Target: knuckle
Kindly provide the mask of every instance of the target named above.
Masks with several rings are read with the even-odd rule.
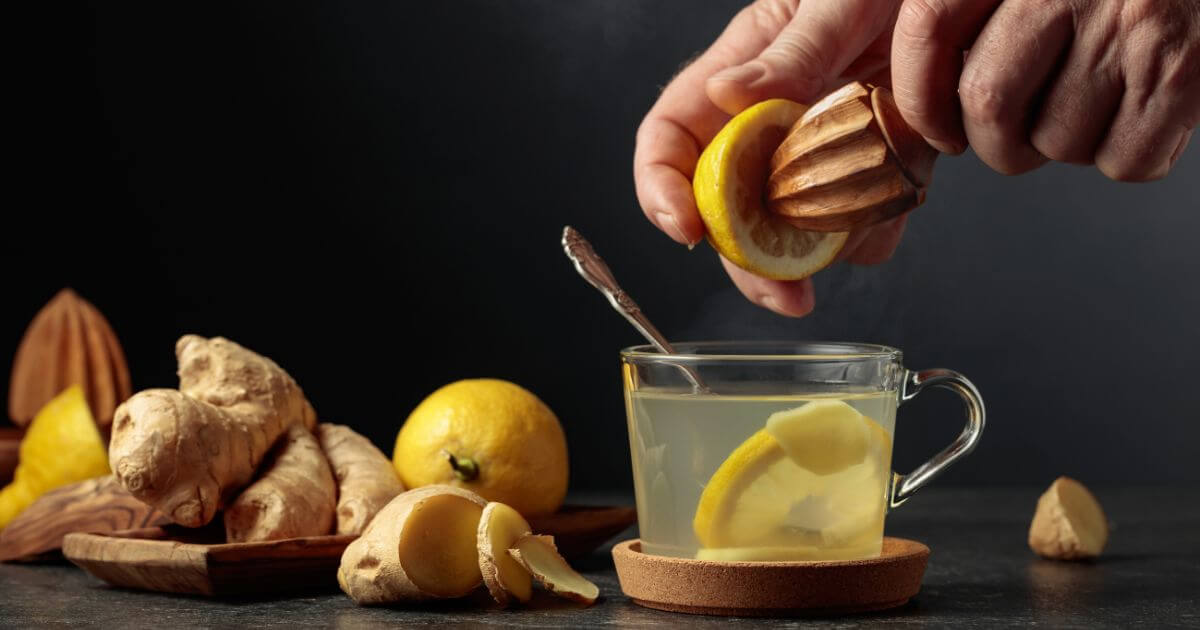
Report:
[[[753,23],[760,32],[767,33],[778,33],[789,23],[798,5],[798,0],[759,0],[744,8],[740,13]]]
[[[1157,23],[1167,14],[1168,3],[1161,0],[1125,0],[1120,4],[1119,17],[1119,23],[1123,33],[1128,33],[1147,23]]]
[[[824,76],[824,70],[828,67],[826,56],[811,40],[797,32],[783,33],[763,54],[762,58],[771,63],[783,65],[788,68],[796,68],[815,76]]]
[[[901,8],[897,19],[896,30],[905,37],[916,39],[935,39],[943,35],[944,26],[949,22],[950,12],[944,0],[906,0]]]
[[[964,116],[975,123],[990,126],[997,126],[1004,121],[1010,109],[1008,100],[1000,89],[990,79],[980,76],[978,72],[968,72],[963,75],[959,85],[959,97]]]
[[[1168,97],[1182,106],[1185,126],[1194,127],[1200,123],[1200,34],[1197,40],[1174,54],[1170,55],[1163,72],[1160,87]]]

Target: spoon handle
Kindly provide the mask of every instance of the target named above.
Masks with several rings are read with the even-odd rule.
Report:
[[[603,293],[613,307],[622,315],[652,344],[663,354],[675,354],[675,350],[667,340],[648,319],[633,299],[620,287],[608,266],[596,253],[589,242],[574,228],[567,226],[563,230],[562,244],[568,258],[573,262],[576,269],[589,283]],[[685,366],[679,366],[697,391],[709,391],[692,368]]]

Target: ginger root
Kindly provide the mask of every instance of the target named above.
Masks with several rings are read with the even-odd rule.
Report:
[[[360,537],[350,544],[343,553],[337,577],[342,590],[359,604],[368,605],[464,596],[479,586],[482,580],[478,559],[476,536],[479,520],[486,502],[473,492],[447,485],[431,485],[404,492],[393,499],[370,522]]]
[[[338,487],[338,495],[336,513],[336,534],[360,534],[375,515],[404,489],[396,471],[390,460],[366,438],[346,426],[326,423],[317,425],[316,435],[333,471]]]
[[[513,598],[522,603],[529,601],[532,595],[532,579],[530,573],[507,552],[521,538],[531,533],[530,525],[515,509],[503,503],[491,502],[483,509],[479,523],[477,537],[480,570],[485,584],[490,594],[500,606],[507,606]]]
[[[295,381],[273,361],[222,337],[208,339],[195,335],[184,335],[175,343],[181,392],[197,399],[245,416],[261,418],[264,425],[280,424],[279,435],[291,424],[302,424],[311,431],[316,424],[316,413]]]
[[[530,573],[542,586],[555,595],[586,605],[594,604],[599,594],[599,588],[574,570],[557,551],[553,537],[541,535],[524,535],[507,552]]]
[[[252,542],[328,534],[333,526],[336,492],[332,472],[316,438],[303,425],[290,426],[287,433],[271,451],[260,477],[243,491],[224,511],[224,522],[228,542]]]
[[[276,440],[294,423],[312,429],[317,415],[294,380],[272,361],[223,338],[206,339],[187,334],[176,343],[181,390],[153,389],[136,394],[116,409],[109,450],[110,465],[119,482],[138,499],[154,507],[182,526],[197,527],[209,523],[218,509],[251,480],[259,464]]]
[[[1057,478],[1039,499],[1029,532],[1028,544],[1034,552],[1046,558],[1069,560],[1093,558],[1099,556],[1105,546],[1108,535],[1108,523],[1100,505],[1091,493],[1078,481],[1064,476]]]

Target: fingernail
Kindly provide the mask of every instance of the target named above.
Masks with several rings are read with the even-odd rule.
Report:
[[[790,315],[787,311],[783,309],[781,305],[775,297],[770,295],[761,297],[761,304],[766,308],[778,314],[785,315]]]
[[[728,68],[712,76],[710,80],[727,81],[732,81],[746,86],[765,75],[765,67],[759,63],[748,63],[738,66]]]
[[[660,225],[677,241],[683,244],[690,246],[694,244],[691,240],[687,238],[674,216],[661,211],[658,215]]]

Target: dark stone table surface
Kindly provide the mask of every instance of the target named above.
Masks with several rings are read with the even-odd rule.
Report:
[[[888,534],[921,540],[931,547],[932,555],[920,594],[906,606],[886,612],[839,618],[775,620],[692,616],[640,608],[621,594],[607,549],[575,564],[601,587],[602,600],[586,610],[541,593],[529,607],[509,610],[488,609],[486,594],[465,600],[415,608],[360,608],[339,592],[270,599],[221,601],[115,589],[67,564],[0,565],[0,626],[23,628],[90,626],[109,628],[257,627],[262,628],[334,627],[347,629],[404,627],[414,625],[541,627],[716,627],[762,625],[774,627],[877,627],[881,626],[979,628],[1038,626],[1056,628],[1200,627],[1200,489],[1152,487],[1097,488],[1097,493],[1114,525],[1104,558],[1094,563],[1062,563],[1035,558],[1024,540],[1040,488],[929,488],[888,516]],[[595,503],[612,498],[586,497]]]

